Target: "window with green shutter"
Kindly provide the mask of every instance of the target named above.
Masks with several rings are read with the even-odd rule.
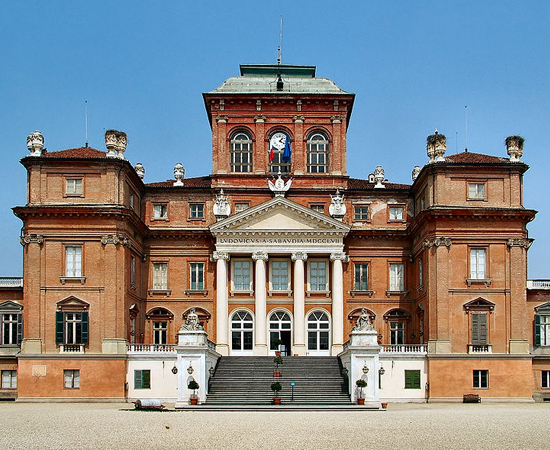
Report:
[[[86,311],[74,313],[75,312],[68,312],[56,311],[56,344],[80,344],[87,345],[89,342],[89,313]]]
[[[405,370],[405,389],[420,389],[421,375],[421,371],[419,370]]]
[[[487,344],[487,314],[483,313],[472,313],[472,331],[471,344],[476,345],[483,345]]]
[[[137,389],[150,389],[150,370],[135,370],[134,373],[134,388]]]

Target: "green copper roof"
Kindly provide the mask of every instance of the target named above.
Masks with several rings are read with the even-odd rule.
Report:
[[[316,94],[349,95],[350,93],[346,92],[336,85],[333,81],[326,78],[315,78],[316,66],[278,65],[240,65],[241,76],[231,77],[215,90],[208,92],[208,94]],[[283,84],[282,89],[277,89],[277,79],[280,74]]]

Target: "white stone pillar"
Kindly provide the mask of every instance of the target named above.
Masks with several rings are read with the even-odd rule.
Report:
[[[252,258],[255,262],[255,285],[254,289],[255,295],[255,332],[254,355],[267,356],[268,354],[266,320],[267,311],[266,304],[266,262],[268,259],[268,254],[263,251],[257,251],[252,256]]]
[[[308,255],[303,252],[297,252],[292,255],[292,261],[294,261],[294,342],[293,353],[301,356],[306,355],[307,349],[306,345],[305,322],[305,294],[304,290],[305,280],[305,270],[304,263],[307,259]]]
[[[225,356],[229,356],[228,333],[228,323],[229,319],[228,314],[228,291],[227,262],[229,259],[229,253],[216,251],[213,254],[213,259],[217,261],[216,274],[216,288],[217,292],[216,311],[216,351]]]
[[[343,322],[344,316],[343,311],[344,307],[343,302],[343,267],[342,262],[347,261],[347,257],[345,253],[342,252],[338,253],[333,253],[329,256],[332,263],[332,343],[331,354],[334,356],[338,355],[343,349]]]

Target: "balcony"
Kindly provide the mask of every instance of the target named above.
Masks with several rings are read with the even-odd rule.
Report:
[[[535,279],[533,280],[527,280],[527,289],[534,290],[550,290],[550,280],[548,279]]]
[[[175,345],[159,344],[130,344],[128,347],[128,353],[140,354],[149,353],[155,354],[160,353],[171,353],[175,352]]]
[[[492,352],[492,345],[490,344],[469,344],[468,347],[468,354],[491,354]]]
[[[60,344],[59,348],[59,352],[62,353],[81,354],[85,353],[85,345],[81,344]]]
[[[402,344],[400,345],[383,345],[382,348],[381,353],[389,353],[396,354],[394,353],[405,354],[426,354],[426,344]]]
[[[21,277],[0,277],[0,288],[22,288],[23,286],[23,278]]]

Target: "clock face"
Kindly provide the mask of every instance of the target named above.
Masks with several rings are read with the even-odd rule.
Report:
[[[285,149],[286,141],[286,136],[285,134],[281,132],[277,132],[271,137],[270,142],[270,149],[281,150]]]

